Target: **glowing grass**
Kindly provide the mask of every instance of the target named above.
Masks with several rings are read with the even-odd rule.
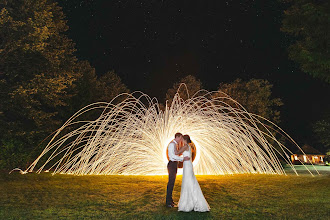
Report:
[[[270,129],[272,127],[294,142],[289,136],[278,127],[260,116],[249,113],[241,106],[227,95],[215,96],[214,92],[200,91],[186,101],[182,100],[177,92],[171,105],[166,105],[165,110],[161,110],[157,100],[139,92],[121,95],[109,103],[96,103],[85,107],[72,116],[55,134],[47,146],[40,155],[23,173],[35,171],[39,173],[44,170],[59,173],[80,175],[93,174],[158,175],[167,173],[166,166],[166,147],[177,131],[190,135],[197,148],[197,154],[194,163],[194,170],[196,174],[228,174],[249,173],[272,174],[286,174],[280,163],[278,156],[292,166],[290,158],[291,152],[274,137]],[[79,116],[96,109],[102,109],[103,111],[99,118],[93,121],[79,121]],[[42,165],[36,166],[41,159],[45,160]],[[112,104],[119,100],[124,100],[117,104]],[[73,130],[74,126],[80,126]],[[268,141],[272,140],[273,145]],[[233,103],[231,107],[228,103]]]
[[[329,213],[330,205],[329,189],[330,185],[330,175],[324,175],[313,177],[309,175],[302,175],[298,176],[292,175],[287,176],[281,175],[248,175],[244,174],[212,176],[196,176],[206,198],[211,207],[211,213],[178,213],[177,209],[171,210],[164,208],[167,176],[124,176],[120,175],[106,176],[85,176],[57,175],[53,176],[49,173],[22,175],[15,173],[8,175],[8,173],[0,173],[0,219],[326,219]],[[177,178],[174,190],[174,200],[178,202],[182,175]]]

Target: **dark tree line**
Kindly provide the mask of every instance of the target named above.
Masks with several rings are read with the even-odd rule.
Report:
[[[302,71],[329,84],[330,82],[330,55],[329,51],[330,47],[330,39],[329,35],[330,25],[330,2],[326,0],[282,0],[290,6],[285,10],[283,19],[282,30],[295,38],[292,44],[288,49],[290,59],[296,62],[300,67]],[[330,112],[326,112],[321,120],[314,123],[313,128],[315,138],[323,145],[323,149],[330,155],[330,146],[329,142],[330,138]]]
[[[80,61],[74,56],[75,46],[65,33],[68,28],[62,9],[53,0],[0,0],[0,125],[0,167],[9,167],[9,168],[31,162],[36,153],[40,153],[40,148],[36,148],[42,140],[54,131],[75,112],[87,104],[99,101],[109,101],[119,93],[129,91],[114,72],[110,71],[101,77],[97,77],[94,69],[87,61]]]
[[[289,58],[298,63],[304,72],[330,83],[330,55],[329,51],[330,41],[329,35],[330,25],[330,2],[325,0],[283,0],[289,4],[289,8],[284,13],[282,31],[294,36],[296,40],[294,42],[289,48]]]

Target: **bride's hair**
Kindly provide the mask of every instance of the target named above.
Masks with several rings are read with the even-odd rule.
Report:
[[[191,140],[189,135],[183,135],[183,138],[188,144],[191,143]]]

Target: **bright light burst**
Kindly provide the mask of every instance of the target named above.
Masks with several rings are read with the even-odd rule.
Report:
[[[57,131],[41,154],[24,172],[33,172],[38,162],[44,164],[36,170],[39,174],[42,170],[58,173],[79,175],[94,174],[103,174],[148,175],[167,174],[167,167],[166,148],[176,132],[190,135],[197,148],[197,154],[194,164],[194,170],[196,174],[227,174],[250,173],[273,174],[285,174],[278,157],[282,157],[292,168],[296,172],[290,160],[290,151],[273,136],[271,127],[293,141],[287,134],[274,124],[259,116],[249,113],[241,106],[227,95],[215,96],[215,92],[200,91],[186,101],[180,98],[178,93],[174,96],[172,104],[161,108],[156,98],[152,99],[147,95],[140,92],[129,94],[121,94],[109,103],[99,102],[86,106],[74,115]],[[98,119],[91,121],[79,121],[79,116],[98,109],[103,110]]]

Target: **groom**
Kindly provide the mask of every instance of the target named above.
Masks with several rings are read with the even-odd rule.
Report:
[[[168,183],[167,186],[166,205],[168,208],[172,208],[176,206],[177,205],[173,202],[172,195],[173,189],[176,177],[178,164],[178,161],[183,161],[190,160],[190,158],[188,157],[183,158],[175,154],[177,150],[178,142],[179,144],[181,140],[182,141],[183,136],[180,132],[175,134],[175,139],[169,143],[168,147],[168,151],[169,161],[167,166],[169,177]]]

